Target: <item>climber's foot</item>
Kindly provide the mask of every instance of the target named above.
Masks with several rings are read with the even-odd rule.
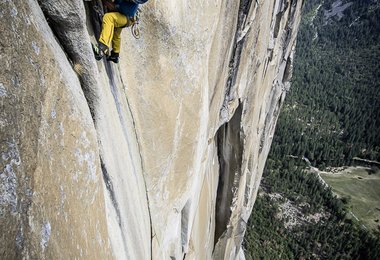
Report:
[[[92,46],[94,54],[96,60],[101,60],[107,52],[108,51],[108,47],[105,45],[101,43],[97,44],[99,45],[93,44],[92,45]]]
[[[111,55],[107,57],[107,61],[111,61],[115,63],[118,63],[119,61],[119,53],[114,53],[116,52],[111,51]]]

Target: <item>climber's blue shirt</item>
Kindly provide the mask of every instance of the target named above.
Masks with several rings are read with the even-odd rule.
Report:
[[[117,11],[123,14],[128,17],[134,17],[137,11],[139,5],[131,2],[125,2],[122,0],[115,0],[115,6]]]

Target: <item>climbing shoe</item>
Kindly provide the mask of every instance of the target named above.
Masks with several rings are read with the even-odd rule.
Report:
[[[107,57],[107,61],[111,61],[115,63],[118,63],[119,61],[119,53],[114,53],[116,52],[111,51],[111,55]]]
[[[99,45],[92,44],[92,46],[94,54],[96,60],[101,60],[108,51],[108,47],[105,45],[101,43],[97,44]]]

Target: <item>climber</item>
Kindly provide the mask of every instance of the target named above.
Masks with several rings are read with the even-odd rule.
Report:
[[[93,48],[96,60],[101,60],[105,54],[107,56],[107,60],[115,63],[119,63],[119,57],[121,41],[121,32],[123,28],[128,27],[132,25],[137,21],[135,16],[138,9],[139,4],[144,4],[147,0],[104,0],[104,5],[108,11],[103,17],[102,24],[102,29],[100,37],[97,45],[93,45]],[[112,51],[111,48],[111,42],[112,44]]]

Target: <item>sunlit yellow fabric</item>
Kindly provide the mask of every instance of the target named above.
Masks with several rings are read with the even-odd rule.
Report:
[[[110,48],[111,48],[111,42],[112,44],[112,48],[114,53],[120,53],[121,38],[121,34],[122,28],[126,26],[128,22],[128,20],[126,16],[117,12],[113,12],[109,13],[106,13],[103,17],[102,30],[99,41]]]

